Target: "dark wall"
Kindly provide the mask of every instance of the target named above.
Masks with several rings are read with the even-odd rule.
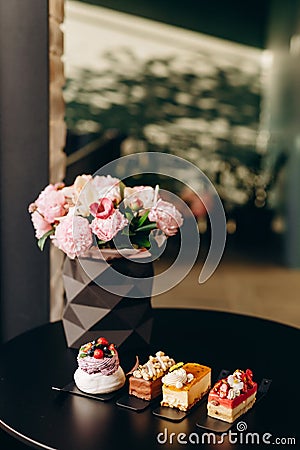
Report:
[[[229,40],[243,44],[261,48],[266,46],[267,26],[269,11],[269,7],[272,0],[200,0],[151,0],[80,0],[84,2],[106,7],[120,11],[155,20]],[[286,0],[287,1],[282,3],[288,4],[290,0]]]
[[[43,255],[37,248],[29,215],[27,211],[28,204],[34,200],[39,192],[48,182],[48,33],[48,0],[0,0],[0,140],[1,244],[0,275],[1,287],[0,314],[1,340],[6,340],[24,331],[47,321],[49,314],[49,256],[47,250]]]

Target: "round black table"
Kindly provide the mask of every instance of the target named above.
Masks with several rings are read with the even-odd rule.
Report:
[[[116,406],[115,401],[101,402],[51,390],[52,386],[63,387],[71,381],[76,365],[76,351],[67,348],[61,322],[55,322],[32,330],[15,338],[1,347],[0,370],[0,426],[14,437],[35,448],[67,450],[110,450],[122,448],[136,450],[167,448],[195,448],[196,433],[199,437],[201,448],[217,448],[215,444],[207,438],[202,442],[202,430],[195,426],[197,419],[197,408],[179,424],[155,417],[151,414],[151,409],[138,413]],[[267,434],[266,441],[284,443],[283,439],[296,439],[299,445],[299,376],[298,372],[299,344],[299,330],[270,321],[220,312],[180,309],[156,309],[151,351],[163,350],[177,360],[198,362],[212,367],[212,374],[215,378],[221,369],[251,368],[257,381],[266,378],[273,380],[268,394],[243,419],[247,425],[247,433],[256,433],[260,439]],[[246,448],[250,445],[239,441],[245,437],[246,430],[243,438],[239,432],[237,443],[232,443],[226,435],[224,443],[216,445],[224,448]],[[125,364],[131,364],[132,355],[121,355],[121,363]],[[193,443],[188,441],[192,432]],[[157,437],[160,432],[160,441],[165,443],[159,443]],[[179,441],[187,441],[184,445]]]

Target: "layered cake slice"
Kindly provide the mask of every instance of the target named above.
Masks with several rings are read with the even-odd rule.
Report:
[[[183,411],[187,411],[197,403],[209,390],[211,386],[211,368],[195,363],[178,363],[178,364],[170,368],[169,373],[164,376],[162,380],[163,384],[162,390],[163,394],[163,399],[160,405],[179,409]]]
[[[117,351],[114,344],[108,342],[106,338],[100,337],[96,340],[85,344],[80,348],[77,359],[78,367],[74,374],[74,380],[77,387],[82,391],[91,394],[103,394],[110,393],[119,389],[124,385],[126,380],[124,372],[120,365]]]
[[[209,416],[231,423],[235,421],[240,416],[250,409],[253,405],[256,399],[257,387],[257,383],[253,381],[253,375],[251,369],[245,370],[247,371],[237,370],[232,374],[216,383],[209,394],[207,407]]]
[[[174,360],[161,351],[157,351],[155,356],[150,356],[148,361],[143,365],[139,365],[136,370],[134,370],[132,375],[129,379],[129,394],[145,400],[149,401],[157,397],[161,394],[162,382],[162,378],[169,368],[175,364]]]

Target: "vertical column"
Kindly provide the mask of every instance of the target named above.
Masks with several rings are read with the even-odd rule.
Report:
[[[272,0],[271,5],[271,12],[268,37],[268,47],[271,51],[273,60],[268,87],[266,94],[265,125],[270,136],[266,158],[271,162],[270,167],[276,167],[276,161],[285,161],[285,165],[281,170],[284,177],[280,177],[277,182],[283,182],[281,188],[277,190],[277,208],[284,217],[283,258],[288,267],[300,268],[300,204],[299,200],[300,182],[299,172],[300,168],[300,85],[299,81],[300,65],[300,0],[289,0],[288,4],[279,0]]]
[[[64,0],[49,0],[49,61],[50,65],[49,69],[50,81],[50,139],[50,182],[55,183],[63,180],[65,176],[66,160],[64,149],[66,138],[66,125],[64,120],[65,112],[65,107],[62,89],[65,83],[64,66],[62,59],[64,46],[64,38],[61,26],[64,20]],[[51,246],[50,251],[50,320],[54,321],[60,319],[62,314],[64,290],[62,280],[61,271],[63,260],[63,253],[53,246]]]
[[[48,38],[48,0],[8,0],[0,0],[0,164],[1,226],[1,249],[0,272],[1,300],[0,309],[1,339],[6,340],[28,329],[49,321],[49,255],[47,250],[42,254],[37,247],[33,229],[27,209],[29,203],[33,201],[41,189],[48,183],[49,169],[49,119]]]

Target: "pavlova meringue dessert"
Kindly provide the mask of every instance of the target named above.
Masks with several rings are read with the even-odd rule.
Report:
[[[124,386],[126,379],[124,372],[119,363],[119,359],[117,351],[113,343],[109,343],[104,337],[100,337],[96,340],[82,345],[79,351],[77,359],[78,367],[74,374],[74,380],[78,389],[86,393],[93,394],[101,394],[110,393],[119,389]]]

